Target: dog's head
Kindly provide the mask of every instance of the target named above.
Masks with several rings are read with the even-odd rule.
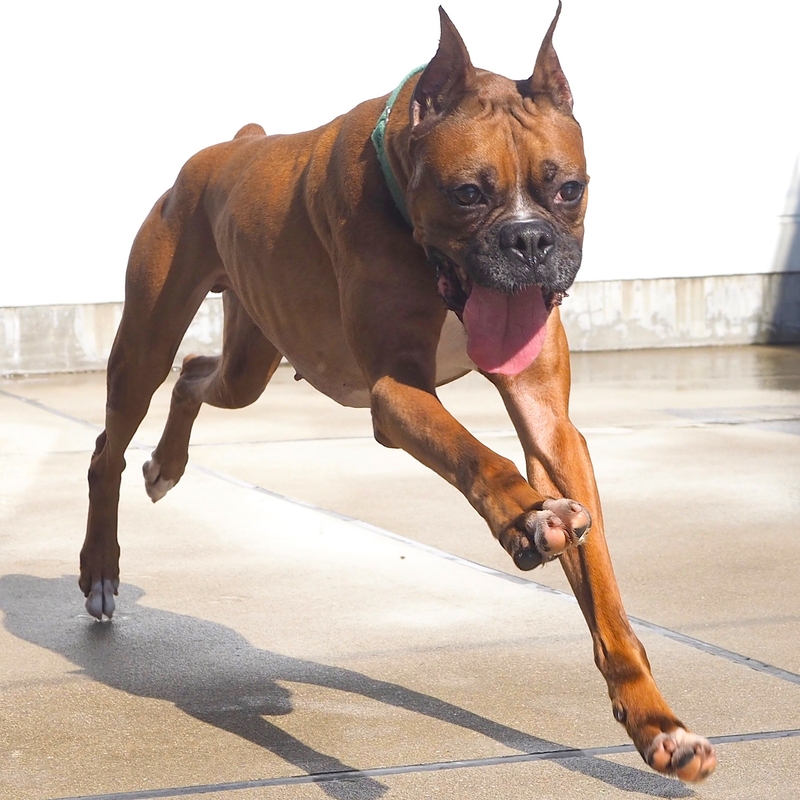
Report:
[[[407,198],[416,238],[437,268],[439,292],[449,307],[461,315],[467,329],[470,356],[484,371],[515,374],[532,362],[542,347],[547,316],[572,284],[580,265],[588,180],[581,131],[572,114],[572,96],[551,40],[561,5],[543,40],[531,78],[517,82],[473,67],[462,38],[441,8],[441,39],[437,53],[421,75],[411,101],[410,173]]]

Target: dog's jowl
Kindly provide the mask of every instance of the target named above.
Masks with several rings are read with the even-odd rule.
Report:
[[[558,310],[580,266],[588,182],[580,127],[572,115],[572,94],[551,43],[557,15],[545,36],[530,79],[514,81],[474,67],[456,28],[442,11],[440,46],[427,66],[410,74],[391,95],[366,102],[314,132],[268,137],[259,125],[248,124],[230,141],[210,147],[191,158],[144,222],[130,254],[123,316],[109,361],[106,427],[98,440],[89,471],[90,507],[79,578],[89,612],[99,619],[112,616],[119,579],[117,511],[124,452],[147,410],[153,392],[165,380],[185,330],[208,291],[222,292],[225,312],[223,353],[185,358],[162,438],[144,468],[146,491],[154,502],[177,484],[186,468],[191,427],[202,403],[228,408],[243,407],[258,399],[283,356],[314,387],[342,404],[371,407],[376,439],[383,445],[402,448],[458,488],[521,570],[559,558],[591,630],[596,663],[607,682],[614,714],[652,768],[690,781],[706,777],[716,765],[713,747],[679,722],[655,685],[644,649],[627,621],[606,548],[600,504],[585,442],[568,418],[569,352]],[[477,369],[499,389],[526,454],[527,476],[475,439],[440,405],[435,387]]]

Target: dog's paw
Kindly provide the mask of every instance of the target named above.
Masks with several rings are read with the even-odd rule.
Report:
[[[681,780],[691,782],[704,781],[716,768],[716,757],[713,745],[704,738],[679,727],[672,731],[657,735],[643,755],[648,764],[655,770],[662,773],[675,776]]]
[[[85,603],[86,610],[92,616],[102,621],[104,615],[110,620],[115,610],[115,603],[114,596],[118,593],[119,583],[119,579],[101,579],[93,582]]]
[[[148,495],[152,501],[154,503],[164,497],[170,489],[174,487],[176,481],[164,479],[161,475],[161,466],[153,457],[144,464],[142,469],[145,482],[145,488]]]
[[[591,528],[592,523],[591,516],[587,508],[580,503],[566,498],[546,500],[543,504],[544,512],[551,512],[554,516],[549,523],[552,527],[554,518],[558,520],[568,539],[566,546],[573,544],[578,545],[583,543]]]
[[[520,517],[515,526],[517,535],[512,543],[511,554],[516,566],[522,570],[530,570],[544,562],[552,560],[557,557],[568,547],[582,544],[591,527],[591,516],[585,506],[573,500],[563,498],[545,501],[541,511],[530,511]]]

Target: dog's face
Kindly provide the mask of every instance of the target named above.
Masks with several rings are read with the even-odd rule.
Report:
[[[580,127],[572,115],[572,96],[551,44],[558,13],[543,43],[531,79],[517,82],[473,68],[461,39],[445,14],[442,18],[442,38],[438,52],[418,81],[411,107],[412,129],[410,148],[412,168],[408,189],[408,203],[417,239],[437,269],[437,287],[448,307],[462,315],[477,365],[489,372],[516,373],[533,360],[541,348],[545,318],[572,284],[580,265],[588,182]],[[501,324],[527,330],[514,340],[493,347],[486,326],[498,328]],[[530,344],[538,336],[538,347]]]

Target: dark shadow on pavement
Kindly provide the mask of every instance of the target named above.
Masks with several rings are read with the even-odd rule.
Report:
[[[772,301],[773,309],[771,324],[768,339],[768,343],[793,343],[800,342],[800,161],[795,167],[788,193],[785,207],[780,219],[781,229],[773,269],[779,275],[774,297]]]
[[[566,749],[564,745],[535,737],[426,694],[347,669],[286,656],[252,647],[237,631],[224,625],[137,604],[144,591],[128,584],[120,589],[125,616],[110,623],[98,623],[75,612],[80,599],[74,576],[46,579],[25,575],[6,575],[0,579],[0,604],[7,630],[17,637],[58,654],[76,664],[90,679],[131,695],[168,701],[194,718],[234,734],[269,751],[310,775],[355,769],[330,755],[317,751],[263,718],[290,714],[293,710],[291,692],[277,682],[303,683],[357,695],[477,732],[517,752],[532,753]],[[560,767],[591,777],[616,788],[660,798],[686,798],[696,794],[685,785],[642,769],[633,768],[596,758],[585,757],[555,761]],[[319,789],[337,800],[376,800],[388,790],[383,784],[368,777],[355,780],[319,782]]]

